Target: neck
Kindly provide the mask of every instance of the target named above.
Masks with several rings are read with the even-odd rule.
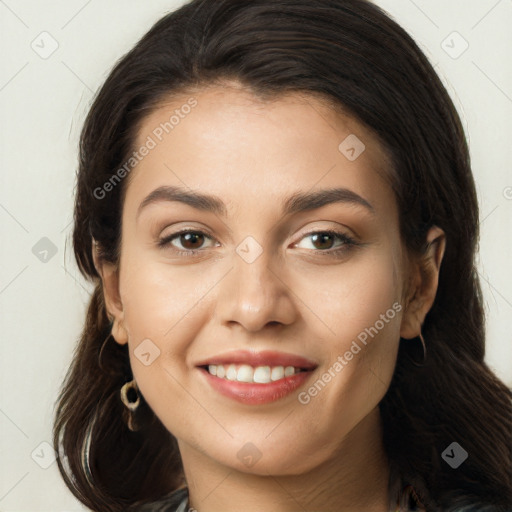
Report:
[[[389,512],[389,497],[388,490],[389,468],[382,441],[379,412],[377,407],[353,429],[329,459],[301,474],[269,475],[260,475],[243,472],[220,464],[191,446],[180,442],[180,449],[189,491],[189,507],[198,512],[239,511],[241,503],[245,512],[260,512],[265,509],[280,512],[296,512],[306,510],[365,512]]]

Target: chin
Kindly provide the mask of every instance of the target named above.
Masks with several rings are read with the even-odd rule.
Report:
[[[247,474],[266,476],[270,475],[279,476],[298,475],[308,472],[321,462],[321,453],[312,447],[308,450],[304,450],[304,443],[291,444],[280,439],[274,442],[268,439],[260,442],[256,441],[254,443],[248,442],[244,443],[232,442],[219,453],[210,453],[210,455],[217,463]],[[293,435],[284,436],[289,440]]]

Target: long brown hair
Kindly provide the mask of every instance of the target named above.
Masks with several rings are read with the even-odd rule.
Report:
[[[464,509],[506,511],[512,502],[512,393],[484,363],[484,320],[482,297],[474,260],[479,234],[478,207],[466,138],[454,105],[431,65],[410,36],[380,8],[365,0],[194,0],[161,19],[116,65],[95,97],[81,134],[73,233],[74,253],[81,273],[96,284],[87,313],[85,325],[57,403],[54,432],[59,468],[67,485],[79,500],[94,510],[118,511],[154,500],[185,484],[177,443],[142,399],[141,431],[131,432],[123,421],[123,406],[118,395],[121,386],[132,377],[126,348],[108,340],[111,327],[103,300],[102,285],[92,260],[92,238],[97,241],[103,260],[114,263],[119,259],[120,223],[126,179],[114,186],[102,200],[97,193],[131,155],[139,124],[164,98],[233,78],[260,97],[271,98],[290,91],[319,95],[348,112],[376,133],[392,158],[393,185],[399,209],[402,238],[410,252],[420,254],[425,248],[425,234],[433,224],[445,230],[447,243],[435,302],[422,327],[428,355],[423,367],[414,366],[409,344],[401,341],[394,378],[380,405],[385,445],[391,466],[390,491],[412,483],[428,510],[457,511]],[[440,455],[453,442],[459,443],[470,456],[458,469],[452,469]]]

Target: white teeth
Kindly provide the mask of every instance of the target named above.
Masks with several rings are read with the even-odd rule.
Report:
[[[254,370],[254,374],[253,378],[254,382],[259,383],[270,383],[271,381],[271,371],[269,366],[261,366],[263,367],[258,367]]]
[[[293,366],[289,366],[285,368],[284,373],[285,377],[293,375],[295,372],[295,368]]]
[[[255,368],[245,364],[238,366],[234,364],[226,365],[208,365],[208,373],[219,378],[224,378],[228,380],[249,383],[258,383],[265,384],[285,378],[300,372],[300,369],[292,366],[285,367],[281,366],[272,367],[268,366],[260,366]]]
[[[253,382],[253,379],[254,371],[252,367],[248,365],[242,365],[238,370],[237,376],[236,380],[240,382]]]
[[[237,372],[236,367],[234,364],[230,364],[226,372],[226,378],[233,381],[237,379]]]
[[[271,380],[274,381],[284,378],[284,367],[280,366],[272,368],[271,375]]]

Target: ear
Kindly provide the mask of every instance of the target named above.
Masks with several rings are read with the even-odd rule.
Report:
[[[92,251],[94,264],[97,271],[101,278],[105,305],[109,319],[113,321],[112,331],[112,335],[117,343],[124,346],[128,341],[128,334],[124,326],[124,312],[119,290],[119,270],[118,266],[103,260],[99,253],[98,243],[93,239]]]
[[[446,239],[444,231],[437,226],[433,226],[428,232],[426,237],[427,247],[425,253],[412,262],[409,285],[405,302],[406,306],[402,319],[400,334],[401,338],[412,339],[418,336],[421,332],[421,328],[426,316],[433,304],[436,294],[438,286],[438,280],[441,263],[444,255]]]

